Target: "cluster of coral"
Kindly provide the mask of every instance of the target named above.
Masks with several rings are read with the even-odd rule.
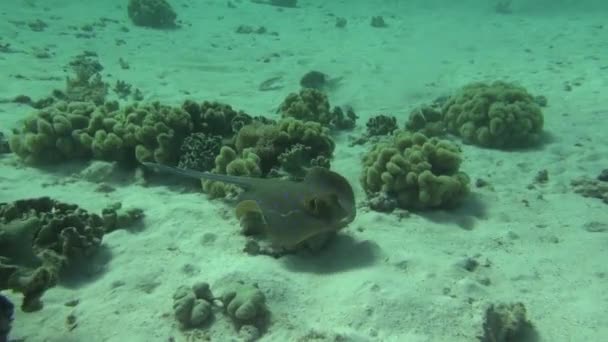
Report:
[[[20,130],[14,131],[9,141],[11,150],[30,164],[46,164],[78,159],[94,159],[117,161],[125,163],[133,163],[137,161],[176,162],[177,153],[182,137],[192,131],[192,123],[190,117],[185,111],[156,103],[142,106],[134,105],[120,110],[117,103],[107,103],[103,105],[96,105],[90,102],[60,102],[50,107],[41,110],[26,119]]]
[[[397,207],[405,209],[416,210],[439,208],[448,208],[459,204],[469,191],[469,179],[467,175],[459,170],[462,161],[459,148],[451,142],[434,138],[429,138],[420,133],[412,133],[401,131],[388,140],[374,145],[371,149],[363,158],[363,172],[360,180],[364,190],[370,198],[370,205],[374,210],[389,211]]]
[[[528,147],[533,146],[540,143],[544,120],[541,108],[543,102],[533,96],[524,88],[515,84],[501,81],[497,81],[490,84],[484,83],[474,83],[466,85],[450,97],[438,99],[435,103],[417,109],[412,112],[406,125],[407,130],[419,132],[429,136],[437,136],[449,133],[461,137],[464,142],[490,148],[506,149]]]
[[[318,166],[329,168],[335,145],[327,128],[316,122],[298,120],[291,118],[286,118],[273,123],[257,121],[242,127],[234,137],[234,144],[222,146],[220,152],[214,160],[215,164],[211,171],[215,173],[242,176],[264,177],[285,173],[293,177],[300,177],[304,175],[307,168]],[[233,187],[220,182],[208,181],[203,181],[203,189],[213,197],[221,197],[226,195],[226,189]]]
[[[475,83],[465,86],[445,103],[443,109],[443,120],[448,131],[461,137],[464,141],[486,147],[503,148],[523,147],[537,144],[540,140],[540,136],[543,126],[543,117],[540,106],[536,102],[533,96],[523,88],[510,83],[497,81],[491,84]]]
[[[353,127],[356,116],[352,110],[335,109],[330,111],[327,96],[320,91],[307,89],[298,94],[290,94],[281,106],[283,117],[276,121],[261,117],[253,117],[222,103],[185,101],[181,106],[170,106],[157,103],[135,103],[121,108],[117,102],[107,102],[100,104],[89,101],[60,101],[42,109],[25,119],[21,127],[14,130],[9,140],[11,150],[29,164],[36,165],[54,163],[77,159],[114,161],[133,167],[145,161],[191,169],[231,175],[265,177],[279,175],[302,177],[308,168],[315,166],[329,167],[335,145],[331,135],[331,128]],[[214,197],[221,197],[227,194],[229,186],[221,183],[205,181],[202,188]]]
[[[192,287],[180,286],[173,295],[173,305],[174,315],[182,329],[187,329],[201,327],[212,321],[216,309],[221,309],[226,316],[230,319],[238,331],[243,340],[250,341],[257,340],[267,328],[269,316],[265,295],[257,286],[247,284],[239,281],[223,291],[219,297],[214,297],[208,283],[202,282],[195,283]]]
[[[129,225],[142,218],[142,212],[138,209],[124,211],[117,207],[106,208],[101,215],[90,213],[74,204],[63,203],[46,197],[0,203],[0,290],[9,289],[23,294],[22,310],[29,312],[39,310],[42,306],[41,297],[46,290],[55,285],[64,270],[74,268],[87,262],[98,249],[105,233]]]
[[[279,107],[279,111],[283,117],[290,117],[301,120],[318,122],[322,125],[338,130],[343,130],[352,129],[355,125],[357,116],[351,107],[344,108],[340,107],[331,108],[327,95],[320,90],[311,88],[304,88],[298,93],[290,93]]]
[[[405,132],[398,130],[395,117],[388,115],[380,115],[370,118],[367,123],[367,133],[362,141],[379,136],[390,136],[373,146],[363,159],[363,171],[361,182],[370,199],[369,204],[373,209],[389,211],[397,207],[414,210],[453,207],[463,200],[468,192],[469,178],[459,170],[461,160],[459,148],[453,143],[439,138],[450,134],[458,136],[466,143],[491,148],[508,149],[534,146],[540,142],[543,127],[542,98],[534,97],[523,88],[511,83],[498,81],[490,84],[482,83],[473,83],[465,86],[452,96],[439,98],[431,104],[423,106],[412,111],[405,125]]]

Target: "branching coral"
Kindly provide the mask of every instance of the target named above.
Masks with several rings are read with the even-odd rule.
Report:
[[[390,115],[381,115],[372,116],[366,123],[367,132],[368,136],[373,136],[390,135],[393,131],[397,130],[397,121],[395,117]]]

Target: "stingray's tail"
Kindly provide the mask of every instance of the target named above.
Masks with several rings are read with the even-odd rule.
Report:
[[[225,175],[199,171],[189,169],[185,169],[149,162],[142,162],[143,165],[151,169],[155,169],[159,171],[179,176],[198,179],[204,179],[223,182],[233,184],[241,187],[245,189],[249,189],[252,184],[248,177],[244,177]]]

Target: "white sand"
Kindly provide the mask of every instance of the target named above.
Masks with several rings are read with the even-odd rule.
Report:
[[[341,87],[330,95],[333,104],[351,104],[360,115],[359,130],[370,115],[385,113],[397,115],[402,125],[410,109],[472,81],[501,79],[517,82],[550,100],[545,112],[546,129],[554,139],[542,149],[510,153],[463,145],[463,169],[473,179],[484,178],[491,186],[475,190],[472,198],[460,211],[415,215],[400,220],[397,216],[363,211],[335,244],[316,257],[251,257],[241,252],[244,240],[228,207],[201,194],[183,194],[164,187],[121,186],[107,196],[94,191],[95,185],[85,181],[61,182],[79,166],[62,166],[63,171],[50,172],[16,165],[14,155],[0,158],[0,202],[46,195],[96,211],[114,201],[146,209],[146,229],[138,234],[119,230],[104,237],[104,248],[111,254],[104,273],[92,281],[53,288],[44,295],[44,310],[34,313],[17,312],[13,334],[34,341],[167,341],[171,335],[178,341],[189,340],[178,330],[171,313],[173,291],[179,286],[207,280],[217,292],[236,278],[257,283],[266,294],[273,321],[263,341],[334,341],[339,334],[347,341],[473,341],[480,330],[484,306],[491,302],[524,302],[544,341],[603,341],[608,339],[608,294],[606,286],[608,239],[606,232],[591,233],[583,229],[585,222],[608,222],[606,203],[573,194],[569,181],[583,175],[594,176],[607,167],[606,98],[608,91],[606,21],[601,11],[519,6],[513,15],[495,15],[490,5],[478,5],[473,11],[461,2],[444,8],[436,1],[423,6],[405,5],[406,1],[325,1],[301,0],[301,8],[283,10],[236,0],[236,9],[227,8],[226,1],[171,1],[185,25],[175,32],[136,28],[128,22],[124,1],[30,0],[1,5],[0,41],[24,53],[0,54],[0,99],[25,93],[37,99],[64,85],[66,65],[72,57],[86,49],[98,52],[106,81],[124,80],[143,90],[146,99],[177,105],[187,98],[222,101],[255,115],[270,115],[286,94],[297,89],[299,77],[314,68],[344,79]],[[348,148],[345,136],[339,137],[334,168],[353,182],[359,201],[365,199],[357,179],[361,170],[359,158],[368,146]],[[0,120],[3,131],[17,126],[17,121],[32,111],[27,106],[1,104]],[[97,22],[101,16],[120,21],[95,30],[95,39],[78,39],[69,27]],[[237,335],[223,317],[206,331],[213,341],[228,341]],[[233,32],[239,24],[263,25],[280,35],[240,35]],[[283,76],[287,86],[280,91],[258,92],[258,83],[272,76]],[[490,265],[468,273],[457,264],[468,256]],[[28,22],[40,18],[50,25],[44,32],[35,32],[15,21]],[[548,169],[549,183],[527,189],[540,169]],[[383,15],[390,27],[381,30],[370,27],[370,15]],[[347,29],[335,29],[331,13],[348,18]],[[37,60],[30,51],[47,47],[53,57]],[[71,312],[77,317],[78,327],[68,332],[65,321]],[[132,68],[122,71],[117,59],[124,58]],[[73,309],[63,304],[76,297],[81,302]],[[281,55],[264,64],[260,60],[275,53]],[[565,92],[564,83],[582,83]],[[203,236],[213,236],[215,241],[203,243]],[[115,39],[122,39],[127,43],[117,47]]]

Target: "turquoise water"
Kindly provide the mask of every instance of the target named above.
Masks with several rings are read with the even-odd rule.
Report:
[[[112,1],[22,0],[0,6],[0,248],[0,341],[607,341],[606,251],[608,184],[605,93],[608,89],[606,1],[323,1],[308,0]]]

